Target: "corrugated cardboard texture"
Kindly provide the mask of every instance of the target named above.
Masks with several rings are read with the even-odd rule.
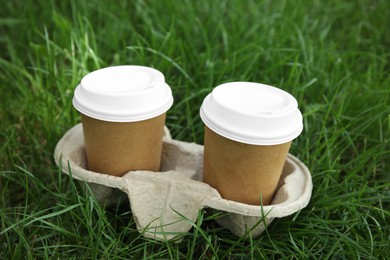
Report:
[[[108,122],[95,119],[82,115],[82,119],[86,149],[88,169],[92,171],[118,176],[122,176],[127,172],[131,170],[144,170],[159,171],[161,159],[162,143],[162,139],[164,131],[165,117],[165,113],[157,117],[142,121],[125,123],[121,122]]]
[[[84,141],[81,123],[68,131],[58,143],[54,153],[55,162],[62,167],[63,172],[69,173],[71,168],[73,178],[91,183],[96,196],[103,203],[117,203],[121,198],[114,190],[120,190],[127,194],[137,228],[144,236],[160,240],[173,239],[190,230],[192,226],[190,222],[195,223],[198,215],[198,211],[206,207],[213,210],[225,212],[224,216],[216,220],[220,224],[238,236],[246,236],[250,233],[252,237],[258,236],[274,218],[280,218],[290,215],[306,206],[310,200],[312,185],[310,173],[304,164],[292,155],[288,155],[278,187],[271,205],[262,207],[240,203],[222,198],[217,190],[205,183],[201,182],[203,165],[203,146],[195,144],[172,140],[166,128],[164,139],[161,169],[165,172],[137,171],[131,171],[121,177],[97,173],[86,169],[86,161]]]
[[[203,181],[208,184],[217,189],[223,198],[253,205],[261,205],[261,197],[263,205],[269,205],[271,202],[277,187],[291,142],[285,144],[266,146],[246,144],[230,140],[219,135],[205,126],[204,151],[204,172]]]

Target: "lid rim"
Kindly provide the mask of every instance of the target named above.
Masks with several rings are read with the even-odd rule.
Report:
[[[119,116],[129,115],[133,114],[135,115],[140,114],[147,113],[151,111],[158,110],[162,107],[168,106],[165,104],[169,104],[173,98],[172,96],[172,92],[169,86],[165,83],[164,86],[166,92],[164,97],[158,106],[154,106],[154,108],[150,109],[144,109],[143,111],[130,113],[125,110],[125,112],[111,111],[104,111],[104,109],[100,109],[98,106],[94,106],[93,102],[88,105],[84,104],[81,102],[83,99],[79,97],[81,96],[74,94],[73,98],[78,107],[82,109],[83,111],[87,111],[92,113],[105,114],[119,114]],[[78,91],[76,88],[75,93]]]
[[[153,118],[167,112],[173,104],[173,98],[170,98],[168,102],[163,106],[151,111],[147,113],[140,113],[137,115],[131,115],[127,114],[122,116],[115,116],[118,114],[114,113],[108,113],[104,114],[98,113],[94,113],[89,110],[85,108],[77,102],[75,98],[73,98],[72,102],[74,107],[78,112],[95,119],[111,122],[136,122],[145,120]]]

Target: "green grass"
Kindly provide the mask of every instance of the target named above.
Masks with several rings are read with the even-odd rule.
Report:
[[[187,258],[191,259],[282,258],[312,258],[385,259],[390,253],[390,33],[390,2],[385,0],[369,1],[104,1],[2,1],[0,12],[0,119],[0,259],[69,258]],[[83,75],[98,68],[121,64],[137,64],[155,67],[164,73],[175,97],[175,102],[167,117],[167,124],[175,139],[203,143],[203,125],[198,113],[203,98],[217,85],[224,82],[241,80],[265,83],[287,90],[296,97],[304,117],[304,132],[293,144],[291,152],[302,160],[312,172],[314,188],[310,205],[290,217],[275,220],[259,238],[247,240],[238,239],[214,222],[214,216],[201,211],[193,229],[185,233],[183,243],[159,242],[144,238],[137,232],[129,206],[125,203],[114,207],[103,207],[97,203],[87,185],[72,180],[56,167],[52,155],[57,142],[66,131],[81,120],[71,103],[74,90]]]

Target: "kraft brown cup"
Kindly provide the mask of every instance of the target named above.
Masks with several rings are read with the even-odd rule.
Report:
[[[255,145],[247,144],[231,140],[221,136],[205,126],[204,143],[204,164],[203,181],[218,190],[222,197],[226,199],[253,205],[269,205],[273,199],[291,143],[291,141],[282,144],[274,145]]]
[[[255,205],[268,205],[272,203],[292,140],[299,136],[303,128],[302,115],[298,108],[298,103],[292,95],[278,88],[255,82],[227,82],[216,87],[204,98],[200,111],[201,118],[205,125],[204,148],[204,173],[203,180],[218,190],[222,197],[229,200]]]
[[[73,105],[81,114],[85,144],[88,169],[92,171],[117,176],[122,176],[130,170],[140,170],[159,171],[161,158],[162,143],[166,113],[173,104],[173,98],[171,89],[165,82],[165,77],[160,71],[148,67],[133,65],[124,65],[104,68],[92,72],[83,77],[80,83],[75,90],[73,100]]]
[[[164,133],[165,114],[146,120],[134,122],[111,122],[95,119],[81,114],[87,159],[88,169],[92,171],[117,176],[122,176],[130,170],[142,170],[159,171],[161,159],[162,144],[162,140]]]

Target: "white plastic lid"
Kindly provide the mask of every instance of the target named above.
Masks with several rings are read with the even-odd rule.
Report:
[[[298,108],[297,100],[288,93],[280,89],[263,84],[247,82],[232,82],[217,86],[204,100],[200,110],[200,115],[205,125],[218,134],[232,140],[253,145],[274,145],[284,143],[293,140],[301,133],[303,128],[302,115]]]
[[[73,103],[74,107],[81,113],[93,118],[106,121],[119,122],[131,122],[149,119],[157,116],[167,111],[173,105],[173,98],[171,89],[165,82],[164,75],[159,71],[155,69],[142,66],[126,65],[103,68],[92,72],[83,77],[79,85],[74,92]]]

